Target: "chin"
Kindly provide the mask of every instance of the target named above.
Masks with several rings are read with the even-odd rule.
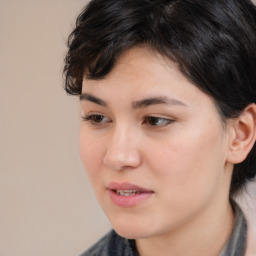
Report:
[[[120,223],[114,222],[112,222],[113,229],[114,229],[116,233],[122,237],[129,239],[141,239],[151,237],[153,234],[151,227],[147,225],[147,226],[142,224],[142,223],[139,224],[135,222],[130,222],[125,220]],[[143,221],[144,220],[140,221],[143,222]]]
[[[148,233],[142,230],[139,230],[138,228],[135,230],[130,229],[114,228],[115,232],[122,237],[126,238],[127,239],[141,239],[146,238],[150,235],[145,234]]]

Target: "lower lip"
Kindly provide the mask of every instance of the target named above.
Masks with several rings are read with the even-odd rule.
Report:
[[[108,190],[108,191],[110,198],[114,204],[120,207],[132,207],[136,206],[146,200],[150,197],[151,197],[153,193],[149,192],[141,193],[129,196],[122,196],[118,194],[114,191],[112,190]]]

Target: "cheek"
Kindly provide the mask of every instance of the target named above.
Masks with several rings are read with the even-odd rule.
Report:
[[[83,164],[85,170],[92,184],[94,184],[102,167],[104,154],[104,148],[102,142],[102,141],[95,139],[95,136],[92,136],[89,131],[88,133],[85,129],[84,131],[81,127],[79,138],[79,147],[80,157]]]
[[[154,154],[155,157],[148,157],[149,164],[154,171],[155,179],[159,181],[160,184],[165,184],[171,190],[182,190],[182,192],[189,191],[196,194],[203,190],[212,189],[216,186],[220,178],[221,172],[224,167],[223,146],[216,131],[208,132],[208,136],[204,136],[198,132],[194,132],[191,134],[182,133],[182,136],[176,136],[152,147],[155,150],[148,151],[148,156]]]
[[[221,184],[222,174],[221,166],[222,160],[219,160],[223,157],[219,154],[220,146],[217,142],[210,144],[201,142],[203,140],[190,140],[189,142],[181,138],[179,138],[168,143],[166,142],[161,145],[152,147],[155,150],[151,150],[150,154],[155,153],[155,157],[148,158],[148,166],[151,166],[152,175],[151,180],[154,180],[154,187],[159,204],[158,214],[154,216],[162,216],[162,214],[166,212],[167,214],[166,218],[171,217],[174,221],[175,225],[185,220],[206,206],[215,196],[216,192]],[[220,157],[214,157],[213,154],[217,155]],[[217,160],[220,162],[218,166]]]

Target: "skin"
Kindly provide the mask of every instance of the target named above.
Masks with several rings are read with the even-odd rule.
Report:
[[[119,59],[115,67],[105,79],[99,80],[90,80],[84,79],[82,93],[87,95],[81,99],[82,114],[85,119],[81,124],[80,137],[80,153],[83,164],[101,207],[109,219],[117,233],[125,237],[135,239],[138,250],[141,256],[162,255],[198,255],[218,255],[231,233],[234,219],[233,212],[229,202],[229,190],[233,164],[230,160],[230,145],[235,136],[234,123],[224,125],[211,97],[201,91],[187,80],[179,70],[176,64],[153,53],[146,47],[135,47],[125,52]],[[128,182],[147,189],[154,192],[150,197],[134,207],[123,208],[115,205],[110,199],[106,186],[111,182]],[[169,102],[147,105],[134,103],[151,97],[168,97]],[[87,96],[95,96],[98,100],[93,99]],[[153,120],[148,117],[153,116],[158,118]],[[94,115],[93,119],[88,118],[88,115]]]

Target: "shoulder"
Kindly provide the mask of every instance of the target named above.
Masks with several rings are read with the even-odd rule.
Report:
[[[128,240],[124,238],[119,236],[114,230],[112,230],[104,236],[97,242],[95,244],[82,254],[79,256],[121,256],[119,255],[128,256],[132,256],[134,255],[132,249]]]

